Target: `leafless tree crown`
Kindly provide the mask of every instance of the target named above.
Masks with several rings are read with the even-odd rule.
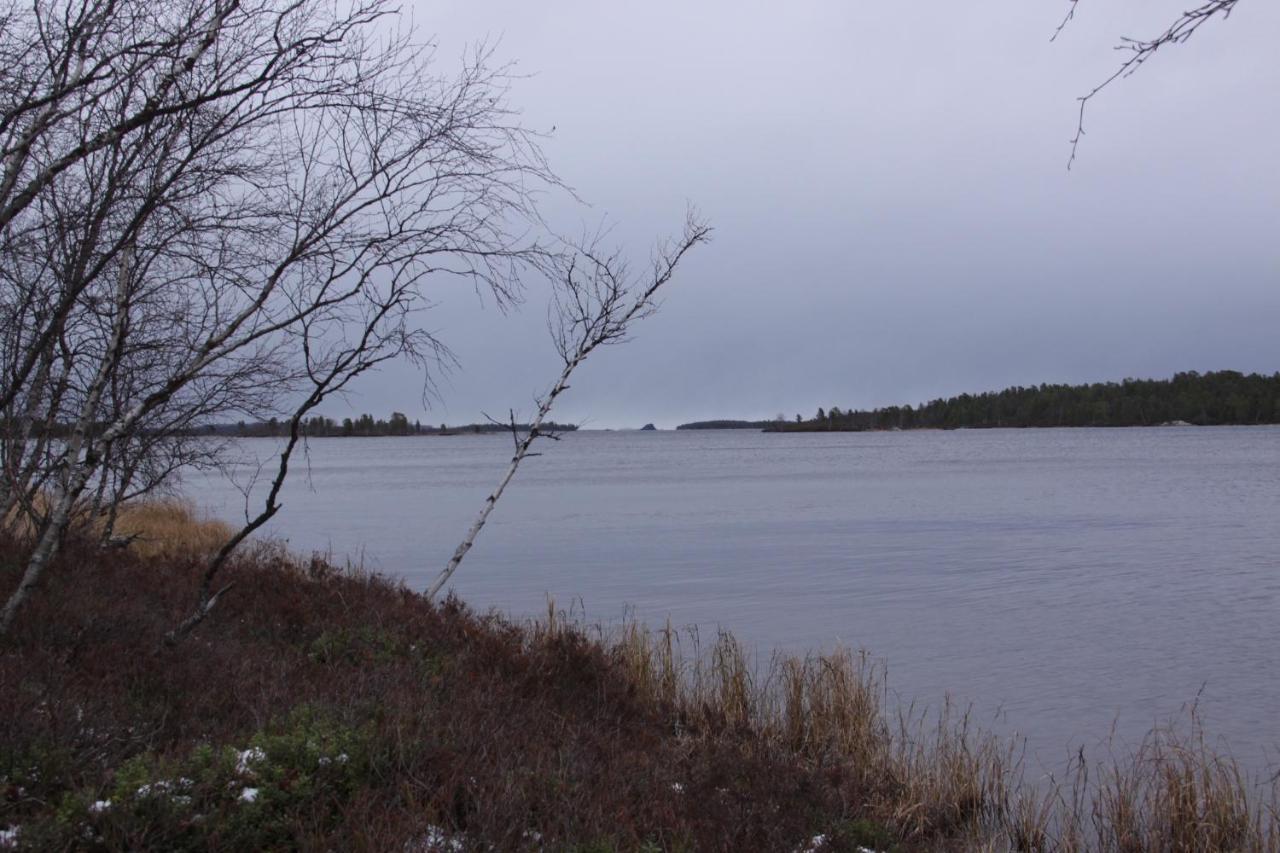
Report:
[[[197,613],[211,607],[213,575],[231,548],[271,517],[306,415],[357,377],[390,358],[409,357],[429,366],[449,357],[442,343],[410,321],[425,304],[425,283],[441,276],[464,277],[503,304],[519,298],[524,274],[558,271],[563,246],[547,237],[535,201],[540,191],[561,186],[506,97],[510,74],[481,46],[449,73],[438,72],[431,45],[402,29],[389,0],[334,4],[313,0],[55,0],[24,6],[12,0],[0,10],[0,520],[36,531],[36,540],[21,581],[0,614],[2,635],[76,518],[101,517],[108,537],[119,503],[167,485],[182,468],[218,463],[218,446],[192,436],[213,417],[284,415],[287,437],[264,507],[210,564]]]

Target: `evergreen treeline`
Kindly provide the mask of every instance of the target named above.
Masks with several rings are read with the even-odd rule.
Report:
[[[393,412],[387,421],[364,413],[355,418],[344,418],[340,421],[320,415],[305,420],[302,425],[303,435],[310,437],[366,437],[428,435],[450,435],[472,433],[510,432],[510,425],[486,423],[456,426],[423,424],[417,420],[410,422],[404,413]],[[270,421],[212,425],[207,428],[207,434],[249,437],[270,437],[287,435],[288,424],[272,417]],[[576,430],[578,426],[571,424],[544,423],[541,427],[542,432],[567,432]],[[517,430],[528,431],[529,424],[516,424]]]
[[[724,420],[711,420],[709,421],[701,421],[682,424],[676,427],[677,430],[733,429],[762,429],[771,427],[774,422],[768,421]]]
[[[1192,371],[1177,374],[1169,380],[1136,380],[1078,385],[1040,385],[934,400],[918,407],[895,406],[868,411],[820,408],[813,419],[790,422],[776,420],[764,428],[770,431],[843,431],[931,428],[1063,427],[1152,426],[1180,422],[1198,425],[1280,424],[1280,373],[1265,375],[1221,371],[1202,374]]]

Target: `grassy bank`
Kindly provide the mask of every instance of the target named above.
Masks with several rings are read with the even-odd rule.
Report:
[[[753,664],[728,634],[697,643],[686,635],[634,625],[607,632],[567,623],[553,612],[537,625],[517,625],[451,601],[436,607],[394,583],[260,546],[228,567],[235,588],[183,646],[164,650],[160,640],[194,601],[199,547],[101,553],[85,543],[70,545],[0,651],[0,849],[329,850],[1005,850],[1278,850],[1276,805],[1194,737],[1155,732],[1143,750],[1108,767],[1086,767],[1055,787],[1028,787],[1014,750],[973,728],[962,712],[901,717],[887,710],[882,673],[862,656],[847,653]],[[12,587],[23,547],[10,541],[0,573],[0,593]],[[180,540],[189,518],[176,520],[150,538]]]

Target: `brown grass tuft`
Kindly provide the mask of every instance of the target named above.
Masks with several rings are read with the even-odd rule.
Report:
[[[163,499],[124,505],[120,510],[115,526],[115,535],[125,537],[136,536],[130,547],[143,558],[165,557],[169,558],[211,554],[223,545],[235,532],[231,526],[221,521],[199,513],[189,501],[177,499]]]
[[[236,532],[232,526],[198,511],[190,501],[177,498],[155,498],[125,504],[119,508],[113,530],[113,537],[130,540],[129,547],[133,552],[145,558],[176,558],[209,555],[222,546]],[[15,510],[0,526],[16,543],[25,544],[29,542],[35,530],[30,517]],[[93,541],[100,539],[107,523],[104,517],[85,518],[86,511],[73,518],[71,536]],[[50,510],[48,495],[38,494],[33,502],[37,513],[46,513]]]

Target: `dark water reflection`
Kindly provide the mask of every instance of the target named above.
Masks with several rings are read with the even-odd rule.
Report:
[[[1103,737],[1115,721],[1122,737],[1135,738],[1200,693],[1209,726],[1251,770],[1275,767],[1280,740],[1280,428],[1169,429],[1031,430],[782,435],[747,432],[586,432],[569,435],[526,464],[456,577],[456,589],[467,601],[520,615],[543,612],[548,594],[563,604],[579,598],[593,620],[614,620],[629,607],[646,620],[728,627],[757,650],[823,648],[839,642],[868,649],[890,663],[892,685],[903,695],[936,705],[947,691],[1005,731],[1022,731],[1042,763],[1055,767],[1077,744]],[[274,531],[298,550],[328,550],[423,587],[443,565],[509,457],[510,440],[500,436],[313,440],[309,474],[290,483]],[[238,496],[223,482],[192,480],[191,496],[222,514],[236,513]],[[244,452],[267,458],[275,444],[256,439],[242,443]]]

